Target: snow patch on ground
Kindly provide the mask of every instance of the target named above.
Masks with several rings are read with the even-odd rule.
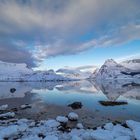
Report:
[[[0,114],[0,118],[6,119],[7,118],[11,118],[15,117],[15,113],[13,112],[6,112],[8,113]]]
[[[69,120],[73,121],[77,121],[79,116],[77,116],[79,115],[73,112],[69,113],[68,116]]]
[[[56,120],[61,123],[67,123],[68,122],[68,118],[64,116],[57,116]]]
[[[3,111],[7,109],[8,107],[8,105],[6,103],[5,105],[1,105],[0,107],[0,111]]]
[[[75,128],[73,129],[69,132],[63,132],[59,130],[58,131],[58,126],[62,125],[57,121],[55,120],[45,120],[36,122],[33,120],[21,119],[14,122],[11,121],[11,123],[3,124],[0,125],[0,139],[4,139],[8,138],[11,139],[18,138],[22,140],[34,140],[32,139],[41,140],[87,140],[94,140],[92,139],[101,140],[132,140],[135,138],[138,140],[140,140],[139,137],[140,127],[139,122],[131,121],[133,120],[126,121],[126,125],[127,124],[129,128],[124,128],[126,127],[121,126],[121,124],[114,125],[111,123],[105,125],[104,128],[101,128],[101,127],[96,130],[90,129],[79,129]],[[34,126],[30,125],[32,124],[36,124]]]
[[[79,122],[73,127],[67,131],[67,124],[72,122],[70,121],[73,120],[77,120],[78,122],[78,116],[76,113],[72,112],[68,114],[68,118],[64,116],[59,116],[58,115],[56,119],[42,120],[38,121],[34,120],[29,120],[25,118],[21,119],[12,118],[16,116],[14,112],[6,112],[8,113],[0,114],[0,116],[5,118],[0,120],[0,140],[7,139],[11,140],[15,139],[26,140],[133,140],[135,139],[140,140],[140,122],[138,122],[131,120],[126,121],[125,125],[118,124],[108,123],[101,127],[98,127],[96,130],[92,129],[87,129],[83,127],[82,123]],[[65,127],[63,131],[59,129],[61,126]],[[69,118],[70,120],[67,119]]]

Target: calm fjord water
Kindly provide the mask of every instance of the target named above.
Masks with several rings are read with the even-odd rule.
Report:
[[[8,104],[10,109],[11,108],[18,107],[23,104],[33,104],[34,108],[27,113],[32,113],[34,109],[35,110],[41,110],[41,108],[47,108],[47,106],[51,107],[52,106],[60,106],[63,113],[63,106],[65,109],[70,108],[66,106],[69,104],[77,101],[82,103],[83,105],[82,109],[80,109],[81,111],[88,110],[102,116],[118,118],[123,120],[128,119],[140,120],[140,82],[138,81],[125,80],[115,81],[110,80],[98,83],[97,82],[84,80],[84,81],[62,82],[29,82],[25,83],[25,82],[20,83],[16,82],[1,82],[0,85],[0,105],[4,104]],[[99,101],[124,101],[128,103],[129,104],[124,105],[108,106],[101,105]],[[17,89],[13,92],[11,92],[12,87],[13,88]],[[50,113],[48,108],[47,110],[48,114],[53,112],[51,111]],[[54,107],[54,115],[56,111],[57,112]]]

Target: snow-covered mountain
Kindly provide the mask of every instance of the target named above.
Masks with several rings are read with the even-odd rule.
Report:
[[[53,70],[49,70],[47,71],[37,71],[30,75],[28,75],[24,77],[24,81],[64,81],[71,80],[63,76],[56,74]]]
[[[16,79],[18,80],[26,75],[29,75],[33,73],[33,70],[28,68],[26,64],[22,63],[24,64],[9,63],[1,61],[0,62],[0,79],[1,81],[6,80],[13,80],[11,79],[16,80]]]
[[[56,72],[64,76],[65,77],[72,79],[87,79],[91,74],[92,73],[88,71],[84,71],[84,72],[80,70],[76,69],[68,69],[64,68],[62,69],[58,69]]]
[[[26,64],[21,64],[9,63],[0,61],[0,81],[57,81],[70,80],[70,79],[65,77],[61,75],[56,74],[53,70],[43,71],[33,71],[32,69],[28,68]]]
[[[16,63],[9,63],[1,61],[0,62],[0,73],[2,74],[17,75],[26,74],[30,74],[34,71],[31,69],[29,69],[25,63],[18,64]]]
[[[96,79],[112,79],[116,78],[114,79],[119,78],[121,79],[126,78],[132,78],[132,76],[127,73],[131,72],[131,70],[125,67],[120,64],[119,64],[112,59],[109,59],[105,61],[105,62],[101,67],[96,75]]]
[[[127,79],[140,78],[140,59],[128,60],[121,63],[118,63],[113,60],[114,59],[109,59],[107,60],[106,60],[104,64],[100,67],[100,69],[95,70],[89,78],[90,79],[95,79],[99,80],[104,79]]]
[[[93,72],[89,77],[89,79],[93,79],[96,78],[97,74],[98,74],[99,68],[96,68]]]
[[[140,71],[140,59],[134,59],[132,60],[127,60],[120,63],[122,65],[127,68],[131,69],[135,71]]]

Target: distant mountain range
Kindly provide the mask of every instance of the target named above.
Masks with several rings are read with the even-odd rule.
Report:
[[[101,67],[94,70],[92,74],[90,71],[83,71],[76,69],[60,69],[55,72],[54,70],[40,71],[34,71],[31,69],[25,64],[8,63],[0,61],[0,81],[67,81],[72,80],[91,79],[101,80],[104,79],[127,79],[140,78],[140,59],[136,59],[124,61],[120,63],[115,62],[113,59],[109,59],[105,61],[105,62]]]
[[[28,68],[26,64],[22,64],[8,63],[0,61],[0,81],[59,81],[57,80],[62,81],[69,80],[69,78],[66,78],[61,75],[56,74],[53,70],[43,71],[33,71],[32,69]]]
[[[64,76],[65,77],[72,79],[78,79],[76,80],[80,79],[78,80],[82,79],[85,79],[89,77],[91,77],[89,76],[93,73],[89,71],[83,71],[76,69],[68,69],[64,68],[66,69],[60,69],[56,71],[58,73]]]

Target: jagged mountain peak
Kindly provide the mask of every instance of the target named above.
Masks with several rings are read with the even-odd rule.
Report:
[[[101,67],[96,75],[96,78],[99,79],[106,79],[110,78],[108,79],[113,78],[130,78],[130,75],[129,77],[121,73],[124,72],[129,72],[129,69],[120,64],[116,62],[112,59],[109,59],[105,61],[105,62]]]
[[[113,65],[117,65],[117,61],[116,63],[113,59],[107,59],[103,65],[110,65],[108,66],[112,65],[111,66]]]

